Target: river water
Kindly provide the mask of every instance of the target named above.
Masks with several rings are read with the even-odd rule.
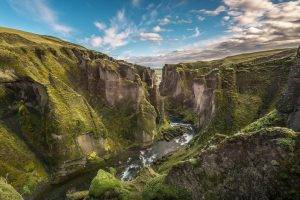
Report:
[[[125,169],[119,176],[120,180],[127,181],[132,180],[136,176],[140,169],[141,169],[146,166],[150,166],[156,161],[171,153],[180,149],[187,145],[190,142],[194,135],[194,131],[193,127],[189,124],[176,122],[174,122],[170,125],[174,127],[178,126],[185,127],[187,131],[181,136],[174,138],[173,139],[169,141],[161,140],[154,143],[153,144],[153,145],[148,148],[140,150],[134,155],[133,155],[127,159],[126,163],[127,167]]]
[[[129,181],[135,178],[138,173],[142,168],[146,166],[150,166],[156,161],[180,149],[185,147],[192,139],[194,135],[194,130],[191,124],[188,124],[174,121],[170,125],[174,127],[178,126],[185,127],[186,132],[182,135],[178,137],[174,138],[169,141],[161,140],[155,142],[150,146],[146,148],[138,149],[132,151],[128,151],[125,156],[116,158],[116,163],[111,165],[116,168],[118,173],[117,174],[120,179],[124,181]],[[65,182],[61,184],[55,185],[49,185],[46,190],[37,196],[34,200],[64,200],[68,191],[73,190],[79,191],[82,190],[88,190],[91,181],[96,174],[98,170],[93,170],[88,173],[83,174]]]

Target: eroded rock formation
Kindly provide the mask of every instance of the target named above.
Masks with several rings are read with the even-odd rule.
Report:
[[[167,105],[172,114],[176,114],[176,112],[193,112],[198,116],[194,117],[192,116],[186,120],[195,120],[198,127],[202,127],[203,125],[208,123],[214,115],[215,111],[215,90],[217,89],[218,77],[218,71],[210,71],[201,75],[196,71],[191,70],[191,71],[184,70],[184,65],[165,65],[163,69],[162,76],[162,81],[160,85],[160,91],[162,95],[167,97]]]
[[[289,127],[296,131],[300,131],[300,48],[299,46],[297,53],[296,59],[294,64],[291,68],[290,73],[288,79],[287,89],[285,91],[282,97],[278,107],[279,111],[287,115],[287,123]]]
[[[172,186],[183,188],[190,192],[194,200],[205,199],[293,199],[299,198],[299,191],[300,175],[295,171],[299,163],[299,155],[300,147],[298,141],[300,135],[288,129],[280,128],[273,128],[269,129],[263,129],[257,132],[250,134],[239,134],[234,136],[204,150],[198,154],[195,158],[180,164],[173,166],[165,179],[165,183]]]

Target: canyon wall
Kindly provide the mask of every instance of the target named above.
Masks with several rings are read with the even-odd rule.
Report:
[[[288,79],[288,84],[286,89],[284,92],[278,105],[278,109],[279,111],[287,116],[286,124],[292,129],[299,132],[300,130],[300,46],[298,49],[296,60],[294,64],[291,69]]]
[[[288,78],[289,70],[295,56],[296,49],[290,49],[286,50],[278,50],[234,56],[219,60],[209,61],[203,61],[192,63],[185,63],[174,65],[165,65],[162,74],[162,81],[160,85],[160,91],[165,101],[165,109],[169,113],[185,120],[193,122],[200,130],[208,132],[230,133],[238,130],[274,109],[279,98],[284,89]]]
[[[101,160],[106,154],[119,151],[132,145],[142,146],[151,143],[163,118],[162,104],[156,84],[156,76],[152,69],[116,60],[104,54],[89,50],[83,47],[51,37],[37,35],[10,29],[0,28],[0,126],[1,130],[0,151],[0,176],[6,177],[21,193],[31,193],[39,182],[49,179],[48,172],[52,173],[56,182],[62,181],[70,174],[81,170],[86,166],[91,155]],[[12,152],[31,152],[22,158]]]
[[[299,84],[298,80],[299,54],[296,49],[287,49],[238,55],[215,61],[173,65],[165,65],[162,74],[162,81],[160,85],[160,90],[164,100],[166,111],[172,115],[193,123],[199,128],[193,139],[186,147],[171,153],[158,160],[150,167],[144,168],[130,184],[142,189],[136,192],[132,189],[127,192],[117,189],[128,187],[126,182],[118,181],[112,173],[100,170],[92,182],[89,192],[85,194],[86,199],[97,197],[107,199],[114,198],[145,199],[149,200],[158,199],[175,199],[182,200],[191,199],[195,200],[206,199],[299,199],[300,195],[299,185],[300,179],[299,167],[300,145],[299,141],[300,136],[297,127],[299,123],[298,112]]]
[[[226,58],[221,62],[213,61],[215,68],[219,72],[215,87],[211,92],[214,96],[214,103],[213,116],[208,124],[200,130],[199,134],[189,148],[182,152],[173,155],[164,161],[158,169],[166,174],[160,187],[160,192],[154,193],[156,195],[164,194],[169,190],[184,191],[194,199],[298,199],[300,195],[299,191],[300,173],[296,170],[299,166],[300,144],[299,126],[300,122],[299,115],[299,71],[300,49],[288,49],[270,53],[262,52],[242,55]],[[198,67],[189,66],[188,73],[178,70],[183,65],[177,65],[174,70],[168,70],[170,66],[165,66],[164,73],[172,73],[175,78],[170,80],[166,79],[161,88],[166,101],[172,101],[189,108],[200,122],[201,116],[197,109],[197,97],[190,94],[195,94],[195,87],[183,87],[179,90],[175,89],[169,93],[163,90],[167,85],[166,81],[174,80],[173,85],[182,82],[187,83],[187,75],[190,71],[194,71]],[[167,112],[173,112],[172,108],[167,108]],[[206,91],[199,87],[196,91]],[[195,82],[195,78],[188,82]],[[179,97],[178,94],[186,94]],[[200,63],[199,68],[204,64]],[[181,116],[186,116],[185,112]]]

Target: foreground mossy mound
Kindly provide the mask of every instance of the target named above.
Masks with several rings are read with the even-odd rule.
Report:
[[[89,191],[89,196],[92,197],[103,200],[112,199],[125,200],[136,199],[135,195],[131,190],[130,186],[115,177],[113,174],[100,169],[97,174],[95,178],[92,180],[91,185]]]
[[[6,180],[0,177],[0,199],[3,200],[23,200],[22,196],[10,185],[6,182]]]

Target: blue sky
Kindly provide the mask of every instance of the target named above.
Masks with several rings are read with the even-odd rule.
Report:
[[[299,0],[292,1],[276,0],[153,0],[74,0],[70,1],[64,0],[0,0],[0,26],[15,28],[41,34],[52,35],[108,54],[116,58],[125,59],[132,62],[159,68],[166,63],[189,62],[191,61],[213,59],[237,53],[281,47],[297,46],[300,41],[300,4]]]

